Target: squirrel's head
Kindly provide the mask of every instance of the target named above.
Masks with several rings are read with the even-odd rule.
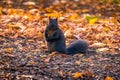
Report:
[[[58,29],[58,25],[57,18],[50,18],[49,16],[49,24],[47,28],[49,29],[47,30],[50,30],[54,32],[55,31]]]
[[[59,33],[58,35],[59,31],[58,32],[59,29],[57,19],[58,18],[52,19],[54,18],[49,18],[49,23],[47,27],[46,28],[46,35],[47,39],[51,40],[52,39],[56,37],[58,37]]]
[[[57,20],[58,22],[58,18],[52,19],[50,16],[49,19],[49,24],[58,24]]]

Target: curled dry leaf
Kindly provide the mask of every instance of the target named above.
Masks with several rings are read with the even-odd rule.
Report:
[[[19,75],[18,74],[17,79],[22,79],[29,78],[33,78],[35,76],[31,75]]]
[[[33,65],[38,64],[38,63],[32,60],[30,61],[28,61],[27,65]]]
[[[35,2],[27,1],[29,2],[24,2],[23,5],[30,5],[33,6],[37,4]]]
[[[92,47],[103,47],[107,45],[105,44],[100,42],[96,42],[98,43],[95,43],[89,46]]]
[[[93,73],[88,69],[84,71],[85,75],[85,76],[92,77],[93,75]]]
[[[10,38],[14,39],[18,37],[18,33],[17,32],[14,36],[10,36]]]
[[[109,48],[99,48],[95,51],[98,52],[105,52],[109,51]]]
[[[51,58],[56,56],[57,52],[51,52],[53,53],[49,54],[49,58],[50,56]]]
[[[45,59],[44,62],[48,63],[50,61],[51,57],[49,57]]]
[[[74,62],[78,65],[80,65],[81,62],[79,61]]]
[[[60,25],[60,27],[63,32],[68,30],[69,28],[70,27],[66,25],[68,24],[62,24],[64,25]]]
[[[64,78],[65,77],[64,74],[65,72],[61,70],[58,72],[61,77]]]
[[[53,53],[49,54],[49,56],[44,59],[44,62],[48,63],[49,62],[51,58],[55,57],[57,52],[51,52]]]
[[[72,35],[70,28],[69,30],[65,31],[65,34],[64,32],[65,37],[73,37],[73,33]]]

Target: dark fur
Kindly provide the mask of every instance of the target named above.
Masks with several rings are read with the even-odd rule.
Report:
[[[68,46],[67,49],[68,54],[82,53],[87,53],[88,45],[88,43],[86,41],[82,40],[78,40],[76,41],[75,41]]]
[[[58,26],[57,19],[50,19],[50,21],[47,27],[46,28],[45,32],[45,36],[47,43],[49,53],[50,52],[56,51],[61,53],[65,53],[66,52],[65,48],[66,48],[65,42],[65,38],[63,33]]]
[[[88,49],[88,45],[86,41],[82,40],[78,40],[69,45],[68,48],[66,48],[65,39],[63,32],[61,31],[58,25],[57,19],[51,19],[50,17],[49,22],[49,23],[47,27],[46,26],[45,34],[45,38],[47,42],[48,50],[49,52],[53,52],[56,51],[62,53],[70,54],[81,53],[86,53],[87,49]]]

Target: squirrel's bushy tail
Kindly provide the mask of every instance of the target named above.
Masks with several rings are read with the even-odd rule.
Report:
[[[87,53],[88,45],[88,43],[86,41],[82,40],[77,40],[72,43],[66,48],[67,54],[72,54],[79,53],[83,53],[83,54]]]

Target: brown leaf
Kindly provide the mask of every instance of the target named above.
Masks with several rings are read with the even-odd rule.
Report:
[[[50,59],[51,58],[56,56],[57,52],[51,52],[53,53],[49,54]]]
[[[88,69],[84,71],[85,75],[85,76],[92,77],[93,75],[93,73]]]
[[[65,76],[64,75],[64,71],[60,70],[58,72],[61,77],[64,78]]]
[[[94,61],[90,58],[87,58],[86,61],[88,62],[92,62]]]
[[[27,65],[34,65],[38,63],[36,62],[32,60],[28,62]]]
[[[79,61],[74,62],[78,65],[80,65],[81,62]]]
[[[16,33],[13,37],[13,38],[17,38],[18,37],[18,33]]]
[[[44,62],[48,63],[50,61],[51,57],[49,57],[45,59]]]

